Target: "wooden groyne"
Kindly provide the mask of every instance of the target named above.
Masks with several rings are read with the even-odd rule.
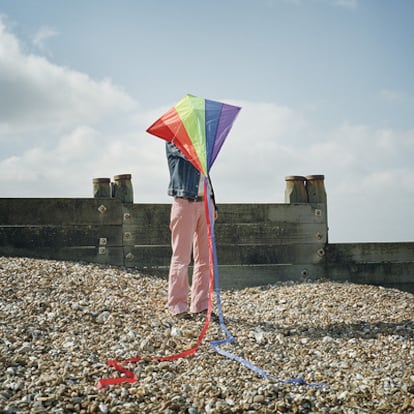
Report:
[[[247,204],[219,204],[219,218],[215,226],[220,278],[221,286],[225,289],[260,285],[290,280],[296,281],[324,279],[398,287],[414,292],[414,243],[357,243],[331,244],[328,240],[327,201],[323,175],[304,176],[286,176],[285,203]],[[171,253],[169,224],[170,204],[134,203],[131,175],[126,174],[115,177],[114,182],[106,178],[93,179],[93,198],[0,198],[0,255],[81,261],[137,268],[147,273],[167,274]]]

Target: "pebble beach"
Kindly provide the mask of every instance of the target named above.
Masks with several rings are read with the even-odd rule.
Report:
[[[321,281],[306,283],[285,283],[246,289],[220,292],[224,321],[235,342],[222,345],[222,349],[245,359],[269,374],[266,379],[242,364],[219,354],[211,347],[209,342],[225,338],[219,322],[212,320],[195,356],[160,362],[149,357],[175,354],[193,347],[204,324],[202,317],[182,320],[172,317],[165,310],[167,283],[165,278],[141,274],[136,270],[107,266],[58,261],[0,257],[0,413],[192,413],[414,413],[414,294],[375,286]],[[121,376],[106,362],[111,359],[124,360],[143,355],[142,361],[127,365],[139,381],[97,389],[99,379]],[[292,378],[300,379],[307,384],[287,383]],[[217,313],[216,298],[212,310]]]

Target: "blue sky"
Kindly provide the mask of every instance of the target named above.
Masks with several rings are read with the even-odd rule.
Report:
[[[166,110],[187,93],[242,106],[242,110],[211,172],[218,202],[284,202],[285,175],[324,174],[328,198],[329,239],[333,242],[380,241],[413,241],[414,235],[411,212],[414,201],[414,87],[413,76],[414,2],[410,0],[173,0],[24,0],[0,0],[0,197],[91,197],[93,177],[110,177],[123,173],[132,173],[136,202],[170,202],[166,192],[168,177],[163,142],[145,133],[145,129]]]

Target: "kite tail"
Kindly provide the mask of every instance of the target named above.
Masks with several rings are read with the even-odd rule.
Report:
[[[206,215],[208,218],[209,242],[210,254],[210,263],[213,263],[214,284],[214,288],[216,295],[217,308],[220,326],[226,338],[221,340],[210,341],[210,346],[218,353],[228,358],[238,362],[265,379],[271,379],[286,384],[295,384],[313,386],[325,386],[325,383],[307,383],[301,378],[293,378],[286,380],[275,378],[269,375],[268,373],[251,362],[235,354],[220,348],[221,345],[234,342],[234,338],[228,330],[224,322],[221,300],[220,291],[219,277],[214,224],[214,213],[208,200],[210,199],[209,187],[206,178],[204,188],[204,194],[207,194],[205,203]],[[211,304],[212,300],[209,300],[209,305]]]
[[[230,352],[221,349],[220,346],[225,344],[234,342],[234,338],[228,330],[224,322],[221,301],[218,266],[215,235],[214,226],[214,213],[212,210],[210,201],[210,192],[207,179],[205,179],[204,187],[205,201],[205,205],[208,228],[210,263],[214,265],[210,267],[213,275],[214,288],[216,295],[217,308],[220,326],[226,338],[222,340],[211,341],[210,346],[218,353],[231,359],[241,363],[264,378],[269,378],[267,373],[249,361]],[[212,303],[212,299],[211,297],[208,304]]]

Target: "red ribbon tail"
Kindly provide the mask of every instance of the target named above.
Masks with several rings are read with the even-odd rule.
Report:
[[[115,360],[109,360],[106,365],[113,367],[117,371],[125,375],[126,376],[115,378],[110,378],[100,379],[97,383],[97,388],[101,390],[102,389],[109,385],[115,385],[124,383],[128,382],[129,383],[134,383],[138,381],[136,375],[131,371],[125,368],[119,361]]]

